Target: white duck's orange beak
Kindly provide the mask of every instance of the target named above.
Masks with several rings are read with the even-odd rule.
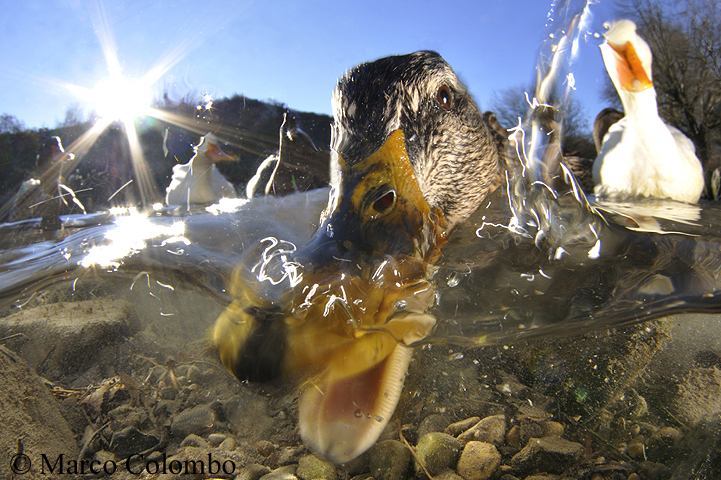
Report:
[[[613,51],[615,59],[615,64],[621,87],[630,92],[634,92],[638,93],[653,87],[653,83],[644,68],[635,48],[631,42],[627,42],[622,45],[607,43],[608,47]]]
[[[205,155],[214,162],[223,161],[237,160],[238,158],[236,156],[225,153],[220,147],[220,146],[214,143],[209,143],[206,150]]]

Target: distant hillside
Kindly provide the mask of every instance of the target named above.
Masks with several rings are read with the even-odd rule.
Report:
[[[242,195],[249,179],[263,160],[278,150],[281,126],[285,114],[283,150],[281,161],[273,186],[274,193],[281,195],[297,190],[302,191],[327,185],[331,116],[293,111],[282,105],[237,96],[214,101],[210,109],[188,102],[175,103],[167,102],[157,108],[165,113],[163,120],[147,117],[135,123],[146,163],[158,188],[158,197],[162,197],[170,181],[173,165],[187,162],[193,153],[192,148],[205,133],[212,132],[224,143],[224,150],[239,157],[239,162],[223,162],[217,166]],[[111,196],[133,177],[130,152],[123,125],[115,124],[106,130],[80,159],[74,172],[64,172],[67,184],[77,192],[78,197],[90,212],[119,204],[139,204],[139,195],[135,181],[110,200]],[[45,140],[56,135],[60,137],[67,152],[74,141],[93,126],[90,122],[67,127],[0,133],[0,168],[4,173],[0,178],[0,198],[3,204],[12,196],[22,181],[39,173],[34,171],[37,152]]]

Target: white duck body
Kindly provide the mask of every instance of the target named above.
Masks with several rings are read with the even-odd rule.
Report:
[[[697,202],[704,188],[703,170],[692,142],[679,130],[666,124],[658,114],[655,89],[651,80],[651,51],[647,44],[636,32],[636,26],[631,21],[621,20],[613,24],[606,35],[608,41],[601,46],[605,65],[622,101],[626,116],[612,126],[604,137],[602,148],[593,165],[593,175],[596,196],[642,196],[672,199],[692,203]]]
[[[200,144],[195,147],[196,153],[187,164],[174,166],[172,180],[167,190],[165,204],[187,206],[194,204],[210,204],[216,202],[222,198],[238,198],[234,186],[220,173],[214,162],[225,160],[232,160],[236,158],[222,151],[218,145],[217,139],[212,133],[202,137]]]

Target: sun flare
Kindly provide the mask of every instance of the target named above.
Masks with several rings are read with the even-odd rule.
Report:
[[[98,83],[92,91],[91,99],[99,117],[122,121],[126,123],[145,114],[152,101],[152,95],[149,87],[138,81],[132,81],[123,77],[107,78]]]

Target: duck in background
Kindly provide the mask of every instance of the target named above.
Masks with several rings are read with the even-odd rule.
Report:
[[[46,230],[56,230],[62,227],[59,215],[70,212],[70,205],[64,200],[63,195],[74,195],[71,190],[64,187],[63,165],[66,160],[72,160],[75,156],[71,153],[66,153],[59,136],[54,136],[45,140],[38,152],[32,177],[22,183],[18,191],[10,201],[7,220],[13,222],[36,218],[41,218],[41,227]],[[71,193],[61,192],[60,188],[66,188]]]
[[[482,114],[497,143],[500,156],[507,166],[516,172],[521,169],[520,161],[513,145],[509,148],[509,137],[510,131],[501,125],[496,115],[492,112],[487,111]],[[575,153],[563,155],[560,161],[567,166],[576,178],[584,193],[588,194],[593,193],[594,187],[592,173],[593,159],[579,156]],[[611,126],[623,117],[623,113],[613,108],[607,108],[599,112],[594,122],[593,129],[594,143],[596,147],[596,154],[600,153],[602,140]],[[561,173],[555,170],[555,176]],[[557,186],[554,181],[553,187]]]
[[[608,132],[611,126],[615,124],[624,117],[623,112],[611,107],[609,107],[604,109],[599,113],[594,121],[593,130],[593,139],[597,157],[601,152],[603,143],[605,136]]]
[[[603,140],[602,148],[593,165],[593,179],[596,186],[594,190],[598,197],[637,196],[668,198],[683,202],[694,203],[698,201],[704,188],[704,179],[702,165],[696,156],[694,144],[679,130],[665,123],[659,116],[655,90],[652,80],[652,52],[647,43],[638,35],[635,24],[629,20],[618,20],[610,25],[605,35],[606,41],[601,47],[604,63],[624,106],[625,116],[612,126]]]
[[[171,206],[178,205],[188,208],[192,205],[199,204],[211,204],[223,198],[238,198],[234,187],[220,172],[215,165],[217,161],[237,160],[237,157],[227,154],[220,148],[217,137],[213,133],[209,133],[200,139],[200,143],[194,148],[195,154],[187,164],[173,166],[173,173],[171,182],[166,191],[166,204]]]

